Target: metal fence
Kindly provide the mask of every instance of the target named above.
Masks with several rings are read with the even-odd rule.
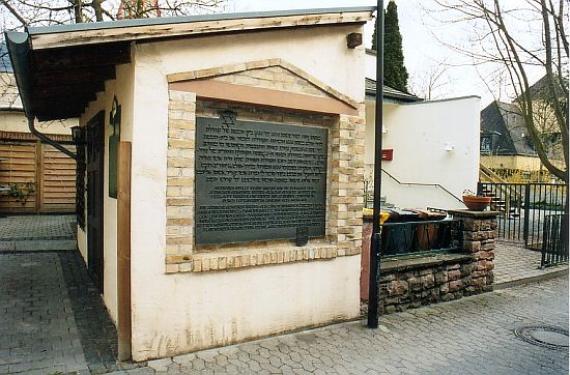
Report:
[[[555,215],[548,215],[545,217],[543,233],[543,239],[541,253],[541,268],[546,267],[569,261],[568,260],[569,256],[567,229],[568,229],[568,220],[566,215],[562,214],[557,214]],[[564,230],[566,230],[566,235],[564,234]]]
[[[550,216],[559,216],[563,214],[566,200],[567,186],[562,184],[530,183],[526,184],[508,183],[478,183],[478,194],[492,197],[491,209],[500,212],[497,221],[498,238],[524,242],[526,246],[537,251],[542,250],[546,221],[550,220],[548,225],[562,225],[563,220],[546,219]],[[559,233],[565,233],[559,227]]]

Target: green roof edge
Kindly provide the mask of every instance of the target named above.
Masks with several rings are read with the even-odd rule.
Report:
[[[36,35],[77,31],[96,30],[144,26],[162,25],[183,23],[246,19],[253,18],[259,18],[282,17],[300,15],[314,15],[332,13],[372,12],[376,11],[376,6],[360,6],[358,7],[342,7],[322,8],[300,9],[267,11],[255,12],[218,13],[203,15],[172,17],[162,17],[113,21],[83,23],[40,27],[33,27],[27,28],[28,35]]]

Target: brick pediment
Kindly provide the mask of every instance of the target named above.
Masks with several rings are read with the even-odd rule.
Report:
[[[268,59],[199,70],[188,72],[171,74],[167,77],[170,84],[185,82],[199,82],[204,83],[204,81],[233,85],[252,87],[262,89],[323,98],[330,98],[354,109],[358,109],[358,102],[322,82],[313,76],[295,66],[280,59]]]
[[[213,77],[212,80],[228,83],[284,91],[301,94],[325,97],[329,97],[330,94],[303,78],[280,66],[271,66],[263,68],[246,70],[241,72]]]

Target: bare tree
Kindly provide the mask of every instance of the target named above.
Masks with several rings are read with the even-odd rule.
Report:
[[[471,58],[474,65],[489,64],[500,65],[506,72],[517,104],[524,119],[529,136],[542,163],[551,174],[568,182],[568,75],[569,45],[564,23],[568,21],[567,5],[569,0],[521,0],[516,2],[493,0],[435,0],[439,11],[438,16],[445,15],[445,21],[468,23],[472,28],[471,43],[467,46],[450,43],[454,49]],[[558,134],[562,145],[565,169],[553,162],[548,143],[543,136],[544,130],[537,119],[537,96],[533,89],[529,76],[537,71],[544,76],[544,89],[539,98],[552,114],[553,128],[548,132]]]
[[[445,96],[448,91],[446,89],[449,85],[448,70],[448,66],[443,63],[436,62],[436,63],[427,66],[423,71],[412,74],[409,85],[410,87],[410,91],[417,96],[427,100],[437,99]]]
[[[130,18],[142,18],[156,16],[177,16],[210,12],[218,10],[223,10],[228,0],[193,0],[187,1],[179,0],[75,0],[0,0],[0,8],[3,8],[5,29],[11,29],[23,26],[42,26],[58,24],[76,23],[100,21],[115,21],[120,8],[127,10]]]
[[[119,18],[144,18],[162,16],[178,16],[219,11],[224,11],[228,0],[192,0],[188,1],[180,0],[0,0],[0,54],[0,72],[9,72],[0,76],[5,86],[13,84],[9,70],[9,60],[6,48],[2,44],[3,32],[21,29],[25,27],[31,27],[101,21],[113,21]]]

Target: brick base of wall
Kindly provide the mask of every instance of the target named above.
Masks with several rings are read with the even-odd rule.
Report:
[[[459,299],[466,295],[475,294],[482,291],[473,285],[472,275],[475,265],[472,256],[450,254],[415,260],[415,264],[401,265],[406,262],[398,261],[388,262],[383,268],[380,281],[380,313],[384,314],[404,311],[410,308],[415,308],[425,305]]]
[[[460,219],[463,223],[463,245],[461,251],[454,253],[441,253],[415,258],[386,258],[382,260],[379,285],[380,292],[379,301],[379,314],[388,314],[435,303],[444,302],[492,290],[496,228],[496,212],[477,212],[458,210],[450,213],[456,218]],[[363,233],[370,235],[371,221],[365,221]],[[368,270],[363,267],[361,286],[366,283],[364,277],[368,278]],[[363,241],[363,246],[370,246],[369,238]]]

